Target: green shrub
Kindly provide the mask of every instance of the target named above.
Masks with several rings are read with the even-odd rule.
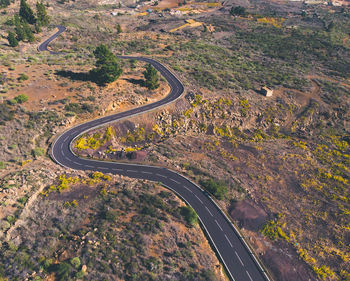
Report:
[[[12,224],[14,223],[16,219],[15,216],[11,215],[8,215],[7,218],[6,218],[9,223]]]
[[[21,82],[22,81],[28,80],[29,78],[26,74],[22,73],[21,73],[17,80]]]
[[[75,257],[71,259],[70,262],[73,266],[77,269],[80,267],[81,263],[80,259],[78,258],[80,257]]]
[[[247,14],[246,9],[244,7],[240,6],[235,6],[237,7],[232,7],[230,11],[230,14],[234,16],[238,15],[242,16],[246,16]]]
[[[65,105],[65,110],[69,112],[78,113],[82,113],[87,112],[92,113],[94,109],[95,108],[91,105],[86,103],[81,104],[75,103],[70,103]]]
[[[9,103],[7,104],[13,105],[17,104],[17,103],[16,99],[12,99],[7,101]]]
[[[24,94],[21,94],[17,96],[13,99],[18,103],[21,103],[19,104],[26,102],[28,100],[28,96]]]
[[[36,157],[39,157],[45,155],[45,149],[43,148],[38,147],[32,150],[32,154]]]
[[[217,199],[221,200],[224,199],[224,198],[228,191],[228,189],[225,183],[226,182],[220,181],[217,182],[212,179],[205,181],[201,181],[200,184],[209,192],[214,195]]]
[[[195,211],[189,206],[184,206],[180,208],[180,212],[181,214],[184,218],[187,223],[192,226],[196,224],[197,222],[197,215]]]

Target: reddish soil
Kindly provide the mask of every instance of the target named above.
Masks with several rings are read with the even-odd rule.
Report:
[[[259,230],[262,225],[266,222],[268,216],[266,212],[261,208],[255,204],[255,203],[248,199],[249,200],[245,200],[234,203],[230,212],[231,217],[239,221],[239,224],[240,228],[246,228],[250,230],[255,230],[255,231]]]
[[[295,263],[297,259],[295,251],[292,246],[281,240],[273,245],[266,242],[258,231],[267,220],[269,215],[258,205],[249,199],[246,199],[233,204],[231,209],[230,214],[233,219],[238,221],[239,226],[244,229],[245,234],[250,237],[250,242],[257,253],[260,253],[260,257],[264,264],[269,264],[269,270],[275,279],[280,281],[301,280],[316,280],[310,273],[310,271],[305,263],[301,262]]]
[[[77,200],[80,204],[80,201],[85,202],[92,200],[97,195],[98,191],[96,188],[85,185],[81,185],[70,188],[69,190],[68,190],[61,193],[57,192],[51,192],[48,197],[49,200],[60,201],[68,201]]]

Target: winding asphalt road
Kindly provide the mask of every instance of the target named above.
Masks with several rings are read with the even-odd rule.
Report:
[[[65,167],[78,170],[90,170],[123,175],[134,178],[160,182],[166,187],[173,191],[190,205],[196,212],[200,221],[216,250],[228,273],[232,280],[239,281],[265,281],[269,279],[265,272],[238,231],[225,214],[209,195],[208,195],[197,185],[185,177],[171,170],[165,168],[134,164],[130,164],[91,160],[78,157],[71,151],[71,143],[79,136],[93,128],[99,127],[108,123],[123,119],[152,110],[174,101],[181,96],[184,91],[184,86],[174,74],[162,64],[153,59],[141,57],[121,56],[117,56],[122,59],[136,59],[153,65],[169,83],[171,89],[168,95],[163,99],[154,103],[146,105],[123,112],[104,117],[78,125],[66,131],[58,137],[52,146],[51,153],[51,157],[59,164]],[[59,31],[44,42],[38,48],[39,51],[48,51],[48,44],[63,32],[65,31],[65,27],[58,25]]]
[[[58,28],[58,32],[57,32],[49,38],[40,44],[37,49],[39,50],[37,51],[49,51],[51,55],[52,54],[60,54],[60,52],[55,52],[48,50],[48,46],[50,43],[52,41],[58,37],[59,35],[65,31],[66,31],[66,27],[59,25],[56,27]]]

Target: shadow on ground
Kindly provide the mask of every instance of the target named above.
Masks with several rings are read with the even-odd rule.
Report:
[[[71,71],[59,70],[60,71],[56,71],[55,74],[62,77],[68,78],[75,81],[88,81],[95,82],[92,76],[89,72],[75,72]]]
[[[129,78],[125,79],[125,80],[131,83],[136,85],[145,86],[145,81],[142,79],[138,79]]]

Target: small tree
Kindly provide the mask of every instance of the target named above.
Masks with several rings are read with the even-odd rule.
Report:
[[[108,49],[108,47],[102,44],[96,48],[94,52],[95,58],[97,59],[95,64],[96,68],[90,71],[90,75],[95,82],[102,85],[112,82],[119,78],[122,73],[122,70],[118,63],[116,56]]]
[[[20,7],[19,14],[22,19],[30,24],[34,24],[36,21],[36,19],[32,10],[26,1],[27,0],[21,0],[20,5]]]
[[[50,20],[49,16],[47,14],[46,8],[42,2],[37,2],[36,4],[37,16],[38,24],[42,26],[47,26],[49,24]]]
[[[23,28],[25,35],[26,39],[30,42],[34,42],[35,38],[33,32],[31,28],[27,22],[23,22]]]
[[[18,45],[18,40],[17,40],[15,35],[14,33],[10,31],[7,38],[10,46],[13,47],[19,46]]]
[[[148,89],[152,90],[156,89],[160,86],[159,81],[159,79],[157,71],[151,64],[146,65],[146,69],[143,73],[145,78],[145,85]]]
[[[247,13],[245,8],[240,6],[235,6],[237,7],[232,7],[230,11],[230,14],[234,16],[236,15],[245,16]]]
[[[113,53],[109,50],[107,46],[103,44],[102,44],[98,46],[93,53],[96,59],[96,61],[95,65],[98,67],[102,66],[102,65],[114,60],[116,58]]]
[[[16,35],[16,37],[18,41],[22,41],[25,40],[26,36],[26,34],[23,27],[21,26],[23,25],[18,24],[20,25],[16,25],[15,29]]]

